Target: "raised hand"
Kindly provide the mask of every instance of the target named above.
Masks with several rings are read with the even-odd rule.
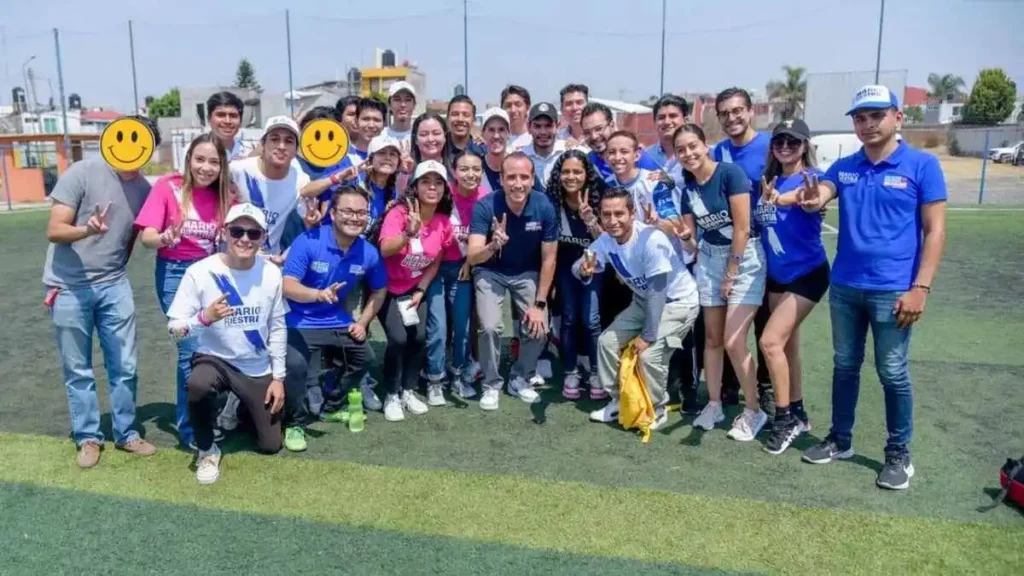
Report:
[[[419,200],[412,198],[406,198],[406,203],[407,211],[405,233],[407,237],[412,238],[419,236],[422,225]]]
[[[173,248],[177,246],[181,241],[182,236],[183,222],[174,222],[159,235],[160,246]]]
[[[804,210],[811,212],[820,210],[822,198],[819,188],[819,181],[816,174],[809,174],[805,172],[802,176],[804,184],[802,188],[797,191],[797,201]]]
[[[649,225],[658,225],[659,217],[655,208],[653,201],[646,204],[644,222]]]
[[[415,166],[414,161],[410,154],[411,143],[411,139],[405,140],[399,142],[400,162],[400,168],[402,172],[409,173],[413,173]]]
[[[780,194],[775,187],[777,182],[777,176],[773,178],[769,183],[763,175],[761,181],[761,192],[762,202],[765,204],[777,205]]]
[[[227,295],[223,294],[203,310],[203,316],[208,323],[213,324],[233,314],[231,306],[227,302]]]
[[[506,230],[507,220],[507,214],[503,214],[501,220],[494,218],[492,220],[492,238],[491,243],[495,249],[500,249],[504,247],[509,240]]]
[[[693,231],[686,223],[685,218],[679,217],[669,221],[671,226],[677,237],[679,237],[682,241],[687,242],[691,240],[693,236]]]
[[[341,288],[345,286],[346,282],[337,282],[332,284],[328,287],[317,292],[317,302],[332,304],[337,303],[339,299],[337,293]]]
[[[589,202],[589,190],[583,190],[579,195],[578,199],[579,211],[580,217],[589,228],[593,228],[598,225],[598,221]]]
[[[596,273],[597,265],[596,253],[588,249],[584,251],[583,258],[579,270],[580,276],[584,279],[592,277]]]
[[[109,201],[106,206],[101,210],[99,204],[95,205],[93,213],[87,221],[86,223],[87,233],[88,236],[105,234],[109,229],[109,228],[106,222],[106,217],[111,204]]]
[[[316,197],[308,197],[303,199],[305,210],[303,217],[304,226],[308,229],[310,229],[320,224],[323,221],[324,213],[320,210],[319,201]]]

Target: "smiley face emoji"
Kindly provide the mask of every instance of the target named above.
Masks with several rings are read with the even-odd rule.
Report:
[[[153,153],[154,145],[154,137],[149,128],[137,118],[123,117],[109,124],[103,131],[100,141],[102,157],[115,170],[123,172],[132,172],[141,169],[150,159]]]
[[[318,168],[326,168],[336,165],[346,156],[349,146],[349,137],[344,127],[338,122],[331,119],[321,118],[307,124],[303,130],[299,141],[301,153],[306,160],[310,164]]]

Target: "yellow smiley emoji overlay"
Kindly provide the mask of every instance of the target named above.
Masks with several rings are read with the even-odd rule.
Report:
[[[103,131],[100,141],[102,157],[115,171],[130,172],[139,170],[149,161],[153,154],[154,142],[153,134],[145,124],[136,118],[124,117],[109,124]]]
[[[349,146],[349,137],[344,127],[338,122],[331,119],[321,118],[306,125],[299,140],[301,153],[308,163],[318,168],[326,168],[336,165],[346,156]]]

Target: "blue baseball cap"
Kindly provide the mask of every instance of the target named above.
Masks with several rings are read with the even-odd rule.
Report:
[[[853,98],[851,107],[846,115],[853,115],[857,110],[872,109],[883,109],[894,108],[899,109],[899,103],[896,95],[886,87],[881,85],[867,85],[858,90]]]

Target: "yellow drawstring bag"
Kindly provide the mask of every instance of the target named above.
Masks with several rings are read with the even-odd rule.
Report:
[[[649,443],[651,435],[650,427],[654,420],[655,414],[654,407],[639,364],[639,358],[631,340],[622,353],[618,376],[620,400],[619,423],[625,429],[639,429],[642,435],[642,442]]]

